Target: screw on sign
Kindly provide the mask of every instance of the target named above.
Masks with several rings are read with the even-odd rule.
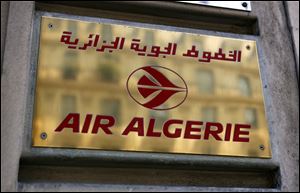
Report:
[[[131,73],[127,81],[127,89],[130,96],[139,104],[147,108],[155,110],[167,110],[175,108],[184,102],[187,96],[188,91],[187,86],[183,78],[174,71],[164,67],[158,66],[148,66],[137,69]],[[172,105],[169,107],[162,106],[169,100],[172,100]],[[135,91],[141,95],[139,96],[134,95]],[[173,82],[167,77],[172,77]],[[130,85],[134,85],[134,88],[130,87]]]

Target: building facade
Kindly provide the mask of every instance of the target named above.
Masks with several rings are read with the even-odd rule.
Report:
[[[109,2],[99,3],[37,2],[1,2],[1,166],[1,191],[132,191],[251,191],[299,191],[299,100],[298,27],[294,27],[295,13],[294,6],[300,8],[298,3],[270,2],[251,2],[252,12],[246,12],[174,2]],[[39,22],[42,16],[53,16],[87,20],[100,17],[103,23],[127,25],[157,29],[164,29],[237,38],[249,38],[257,41],[262,83],[258,78],[255,66],[231,65],[218,64],[213,66],[200,66],[193,62],[190,66],[178,65],[180,58],[174,57],[168,61],[168,65],[176,67],[176,71],[189,77],[189,92],[192,102],[171,113],[164,111],[153,111],[145,109],[141,111],[131,108],[132,104],[124,99],[123,85],[127,80],[124,72],[130,72],[134,70],[124,66],[119,66],[117,62],[131,59],[131,63],[156,65],[157,60],[137,58],[129,50],[125,50],[121,55],[103,54],[103,60],[99,61],[90,52],[80,53],[58,48],[48,43],[48,50],[40,54],[43,56],[39,70],[38,84],[36,82],[37,64]],[[108,113],[118,119],[117,126],[122,127],[124,122],[128,122],[133,115],[157,118],[156,128],[161,128],[162,123],[170,117],[181,116],[188,120],[200,118],[204,121],[213,121],[242,120],[258,128],[269,126],[272,151],[272,159],[224,157],[197,155],[100,151],[68,149],[35,148],[31,146],[31,133],[33,125],[42,127],[54,125],[69,112],[79,111],[96,114]],[[132,38],[138,35],[145,39],[147,44],[171,40],[178,42],[182,45],[195,43],[198,39],[188,38],[183,35],[163,36],[155,30],[141,31],[136,28],[131,28]],[[67,27],[73,31],[87,34],[92,31],[106,34],[105,39],[111,40],[118,29],[106,24],[96,29],[94,24],[86,27],[72,22],[65,22],[57,28]],[[56,34],[54,32],[45,40],[51,42]],[[41,104],[49,104],[41,106],[34,106],[34,98]],[[219,99],[225,92],[228,97],[225,101]],[[32,121],[34,112],[39,115],[39,119]],[[63,64],[57,63],[57,58],[64,58]],[[261,108],[262,97],[265,101],[265,109]],[[35,96],[35,85],[41,86]],[[212,42],[199,42],[205,47]],[[264,96],[259,93],[263,84]],[[268,124],[264,119],[265,113],[268,118]],[[253,52],[245,56],[251,58]],[[124,145],[132,142],[124,140]],[[213,45],[217,48],[225,45]],[[45,57],[51,53],[54,57]],[[104,91],[98,88],[109,88]],[[179,142],[176,146],[183,146]]]

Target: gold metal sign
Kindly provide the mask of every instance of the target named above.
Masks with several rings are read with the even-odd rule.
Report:
[[[51,147],[154,152],[256,157],[271,158],[268,128],[266,120],[256,45],[255,41],[237,39],[126,26],[121,25],[96,23],[49,17],[42,17],[41,24],[37,75],[32,138],[34,147]]]

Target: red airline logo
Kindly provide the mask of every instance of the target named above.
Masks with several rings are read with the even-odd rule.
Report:
[[[172,109],[178,106],[183,103],[187,96],[188,91],[187,86],[183,78],[174,71],[164,67],[158,66],[148,66],[137,69],[131,73],[127,81],[127,89],[130,96],[139,104],[147,108],[155,110],[167,110]],[[173,100],[171,105],[167,106],[165,105],[168,100]],[[172,78],[176,84],[172,82],[168,79],[166,75]],[[136,92],[141,96],[136,96]],[[135,87],[131,87],[132,84]]]

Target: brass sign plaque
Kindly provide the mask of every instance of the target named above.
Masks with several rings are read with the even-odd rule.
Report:
[[[255,41],[228,38],[119,25],[96,23],[49,17],[42,17],[41,24],[36,87],[32,138],[34,147],[84,148],[89,149],[177,153],[271,158],[268,127],[265,114],[256,43]]]

